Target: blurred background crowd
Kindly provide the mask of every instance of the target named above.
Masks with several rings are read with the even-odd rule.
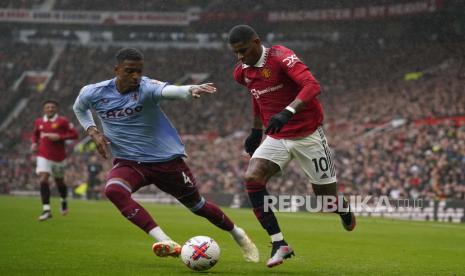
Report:
[[[56,99],[60,104],[60,114],[67,116],[78,126],[71,107],[82,86],[113,77],[114,54],[121,47],[127,45],[141,48],[145,56],[145,75],[155,79],[179,84],[203,81],[214,82],[219,90],[218,94],[186,102],[163,101],[162,107],[178,130],[186,145],[187,159],[202,193],[223,193],[234,194],[243,192],[243,177],[249,158],[243,149],[243,142],[252,124],[251,99],[249,93],[233,81],[232,71],[236,61],[224,38],[229,28],[241,22],[255,26],[266,46],[281,44],[292,48],[320,82],[322,86],[321,100],[325,111],[324,128],[332,150],[341,191],[346,194],[387,195],[393,198],[465,199],[465,7],[461,1],[423,1],[429,5],[437,2],[436,10],[407,16],[384,17],[350,21],[296,22],[290,20],[280,24],[264,24],[259,22],[267,11],[327,9],[322,1],[291,1],[283,6],[284,1],[255,1],[251,7],[247,1],[228,1],[229,5],[216,1],[147,1],[130,4],[126,1],[69,1],[23,0],[19,1],[1,1],[0,9],[111,11],[193,12],[188,14],[201,18],[186,26],[133,26],[129,27],[15,23],[0,20],[0,89],[2,97],[0,104],[1,125],[0,132],[0,193],[38,190],[34,158],[30,152],[30,137],[34,119],[41,115],[42,103],[45,99]],[[111,163],[99,157],[80,128],[80,140],[69,145],[70,154],[66,174],[67,184],[78,189],[85,182],[94,191],[94,198],[98,198],[100,186]],[[281,175],[272,179],[268,189],[274,194],[311,194],[311,185],[298,167],[291,164]],[[374,5],[406,4],[410,1],[337,1],[331,8],[350,8]],[[158,193],[152,186],[142,192]]]

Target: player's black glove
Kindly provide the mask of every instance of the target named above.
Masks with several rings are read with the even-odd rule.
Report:
[[[262,129],[258,129],[252,128],[252,132],[251,133],[246,139],[244,145],[245,150],[251,157],[255,151],[259,146],[261,142],[262,138]]]
[[[265,131],[266,134],[274,134],[279,132],[282,128],[290,119],[294,114],[290,111],[286,109],[285,109],[278,113],[272,116]]]

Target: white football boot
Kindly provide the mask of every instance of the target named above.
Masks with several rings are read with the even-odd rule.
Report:
[[[290,258],[295,255],[293,249],[284,241],[280,241],[278,242],[273,242],[272,245],[272,249],[271,258],[268,260],[267,265],[270,268],[279,265],[283,263],[284,259]]]
[[[255,263],[259,262],[259,252],[256,246],[246,233],[242,228],[237,227],[236,235],[232,235],[237,244],[239,245],[242,251],[245,261],[250,262],[255,262]]]
[[[39,221],[44,221],[52,218],[52,216],[51,211],[47,210],[48,211],[43,211],[43,212],[38,218]]]

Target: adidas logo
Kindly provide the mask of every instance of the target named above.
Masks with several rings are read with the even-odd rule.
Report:
[[[320,179],[324,179],[329,178],[327,174],[326,173],[322,173],[324,174],[320,177]]]

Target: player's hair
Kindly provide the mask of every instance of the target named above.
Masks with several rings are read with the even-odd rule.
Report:
[[[123,48],[119,50],[116,55],[116,59],[118,63],[122,63],[124,60],[139,61],[143,60],[144,59],[143,55],[141,51],[135,48]]]
[[[59,103],[58,102],[54,100],[48,99],[49,100],[45,100],[42,104],[42,106],[44,106],[49,103],[51,103],[58,107],[59,105]]]
[[[247,42],[251,40],[252,39],[257,38],[259,37],[255,30],[250,26],[248,25],[236,25],[230,30],[229,35],[229,44],[233,44],[241,42]]]

